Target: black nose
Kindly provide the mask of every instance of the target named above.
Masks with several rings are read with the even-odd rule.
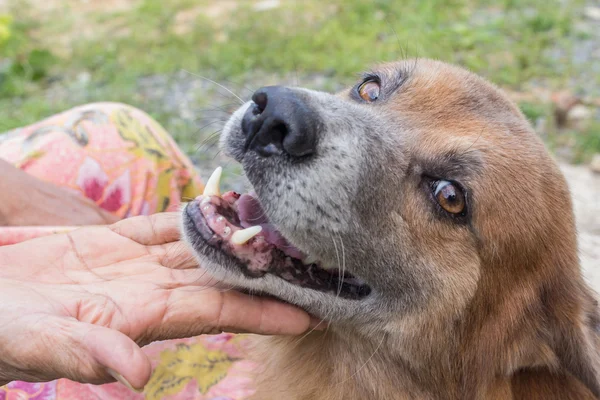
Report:
[[[266,157],[278,154],[286,153],[294,157],[302,157],[310,155],[315,152],[317,141],[318,115],[308,107],[306,100],[292,89],[280,86],[271,86],[259,89],[253,95],[252,99],[254,103],[247,110],[242,121],[242,130],[246,137],[246,150],[251,149]]]

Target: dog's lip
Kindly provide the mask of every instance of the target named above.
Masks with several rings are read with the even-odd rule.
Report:
[[[357,300],[366,297],[372,289],[362,280],[348,272],[337,269],[325,269],[290,244],[266,218],[258,201],[248,194],[242,195],[232,192],[224,193],[221,197],[218,182],[221,171],[217,170],[215,174],[207,181],[205,195],[199,196],[185,207],[185,217],[193,224],[186,223],[187,230],[191,226],[204,243],[226,255],[239,267],[244,275],[250,278],[260,278],[267,274],[271,274],[297,286],[322,292],[331,293],[344,298]],[[205,252],[205,246],[195,242],[194,246],[199,253]],[[257,211],[261,218],[253,218],[252,204],[258,207]],[[263,224],[248,227],[248,219]]]
[[[348,272],[342,273],[337,269],[327,270],[319,267],[318,263],[306,264],[299,259],[293,258],[265,239],[260,233],[246,243],[239,245],[222,237],[223,230],[229,228],[226,236],[230,239],[234,228],[230,228],[228,223],[215,211],[219,206],[210,203],[207,199],[218,203],[220,199],[213,197],[206,198],[201,196],[186,205],[185,215],[193,224],[195,230],[205,243],[223,253],[234,261],[244,275],[249,278],[260,278],[268,274],[273,275],[287,282],[306,289],[311,289],[352,300],[360,300],[370,294],[371,288],[361,280]],[[237,195],[229,191],[222,196],[227,199]],[[219,225],[214,222],[221,218]]]

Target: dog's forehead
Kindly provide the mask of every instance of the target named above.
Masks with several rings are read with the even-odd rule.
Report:
[[[381,64],[367,73],[379,76],[382,82],[382,90],[386,91],[382,103],[372,105],[379,108],[398,122],[398,134],[411,136],[405,143],[413,145],[415,152],[428,153],[433,157],[455,153],[474,152],[478,149],[485,149],[488,153],[495,148],[502,152],[509,150],[520,151],[522,146],[515,147],[515,141],[527,143],[535,140],[533,133],[517,107],[494,85],[465,69],[436,61],[420,59]]]
[[[380,106],[406,114],[416,114],[417,119],[427,124],[443,123],[447,126],[459,125],[472,120],[491,119],[500,112],[515,113],[507,101],[495,87],[477,76],[463,69],[429,60],[425,61],[418,60],[413,62],[409,61],[382,65],[377,71],[383,75],[383,80],[402,83],[396,86],[384,85],[383,90],[388,91],[393,89],[393,93],[386,93],[386,101]]]

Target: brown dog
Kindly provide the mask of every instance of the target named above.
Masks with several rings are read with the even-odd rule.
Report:
[[[366,74],[356,86],[336,96],[297,88],[269,87],[261,89],[231,117],[222,135],[222,147],[242,165],[257,194],[239,196],[232,192],[219,196],[217,175],[208,182],[206,194],[188,205],[184,213],[184,235],[204,266],[219,279],[251,292],[271,295],[300,306],[329,323],[328,331],[311,333],[303,338],[256,338],[256,355],[266,367],[257,373],[258,399],[591,399],[600,396],[597,305],[579,270],[571,199],[563,176],[519,110],[495,87],[467,71],[435,61],[417,60],[384,65]]]

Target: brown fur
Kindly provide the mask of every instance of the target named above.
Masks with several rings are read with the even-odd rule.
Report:
[[[436,236],[426,234],[402,245],[413,246],[438,266],[445,283],[422,311],[390,320],[370,335],[335,326],[324,332],[314,332],[302,338],[272,337],[255,339],[253,355],[265,368],[257,372],[257,392],[253,399],[325,399],[329,400],[372,399],[594,399],[600,391],[598,376],[598,320],[595,300],[582,278],[578,263],[574,221],[569,193],[564,178],[518,110],[500,91],[480,78],[454,67],[422,60],[414,70],[403,95],[394,98],[383,107],[410,120],[413,133],[409,143],[416,158],[435,161],[438,155],[454,148],[458,156],[474,145],[483,155],[479,173],[471,185],[476,188],[478,211],[473,224],[482,241],[473,240],[464,232],[442,227]],[[418,231],[423,219],[409,217],[418,214],[419,198],[408,193],[402,209],[403,220]],[[391,64],[378,69],[388,75],[393,75],[400,66]],[[495,176],[509,177],[510,186],[496,184]],[[523,197],[527,199],[529,207],[521,209]],[[486,154],[486,148],[494,148],[493,155]]]

